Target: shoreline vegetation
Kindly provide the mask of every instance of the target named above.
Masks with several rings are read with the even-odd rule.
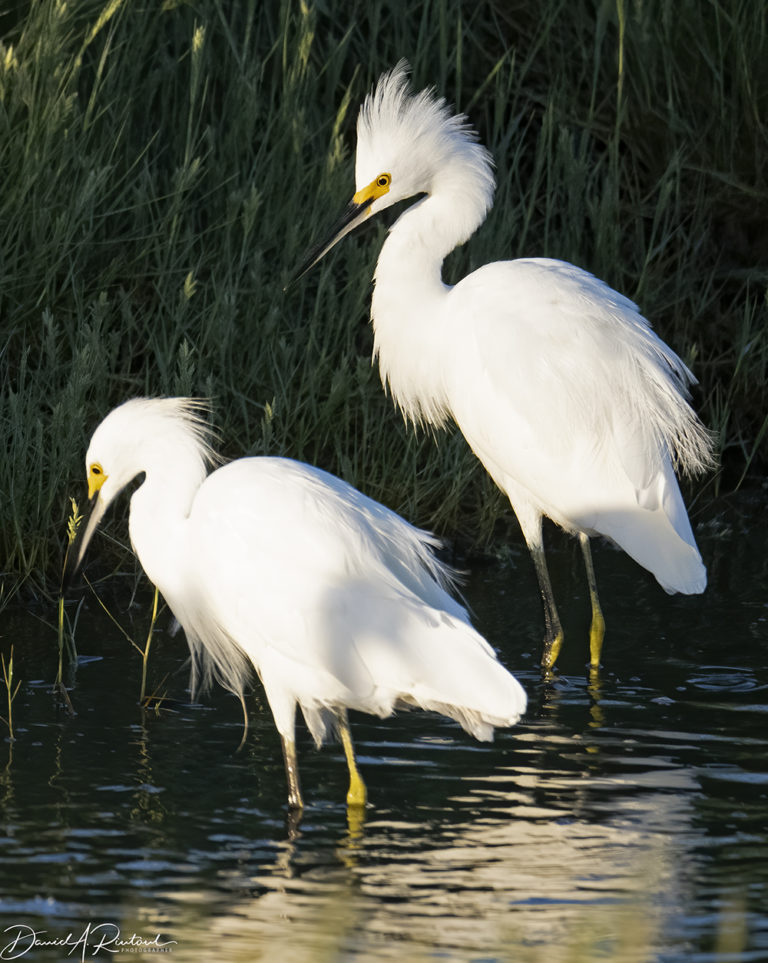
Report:
[[[448,283],[487,261],[522,256],[562,257],[591,271],[633,299],[699,379],[693,405],[715,435],[720,471],[684,485],[693,520],[719,495],[756,482],[768,467],[768,128],[768,27],[761,4],[689,0],[673,5],[625,0],[482,4],[437,0],[418,5],[368,0],[350,16],[321,1],[267,0],[136,3],[129,0],[34,0],[0,15],[0,407],[6,452],[0,463],[0,607],[17,596],[56,596],[72,496],[83,502],[83,460],[90,433],[108,411],[131,396],[178,394],[209,397],[225,457],[284,454],[332,471],[421,527],[430,528],[470,552],[495,551],[518,532],[512,513],[457,431],[440,440],[406,427],[382,389],[371,355],[370,282],[386,224],[362,231],[285,293],[291,270],[354,190],[354,127],[359,104],[380,73],[406,56],[417,87],[430,84],[467,114],[495,159],[498,187],[489,220],[444,266]],[[104,566],[135,569],[122,540],[101,551]],[[124,524],[127,498],[115,509],[108,531]]]

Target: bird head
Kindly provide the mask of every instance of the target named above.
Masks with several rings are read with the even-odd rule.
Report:
[[[476,189],[480,195],[480,205],[484,214],[490,206],[494,183],[490,154],[477,141],[476,134],[462,114],[452,114],[444,99],[436,97],[431,88],[414,94],[410,87],[407,62],[401,60],[393,70],[382,75],[375,88],[365,99],[357,120],[356,190],[351,202],[340,219],[324,239],[310,250],[293,277],[298,280],[347,234],[376,214],[407,198],[422,194],[431,195],[442,184],[453,182],[463,191]]]
[[[208,442],[208,432],[200,413],[207,410],[206,402],[184,398],[138,398],[126,402],[113,410],[101,423],[93,434],[85,459],[89,506],[87,516],[67,557],[65,583],[70,582],[80,566],[90,541],[111,502],[136,477],[165,464],[193,465],[192,481],[197,484],[204,477],[207,463],[213,458]]]
[[[86,550],[108,507],[117,495],[144,469],[135,452],[135,425],[130,418],[132,403],[128,402],[111,412],[100,424],[92,437],[85,459],[86,477],[88,488],[88,506],[87,513],[68,554],[64,580],[65,586],[70,583],[82,563]]]

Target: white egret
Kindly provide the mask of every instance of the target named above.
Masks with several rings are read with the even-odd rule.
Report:
[[[516,679],[499,663],[491,647],[471,625],[466,610],[448,591],[452,573],[432,554],[437,541],[343,481],[319,469],[281,457],[253,457],[236,460],[207,475],[208,464],[215,460],[204,420],[205,404],[191,398],[132,399],[111,412],[95,431],[85,458],[91,513],[72,558],[75,571],[108,505],[128,483],[143,473],[145,478],[131,498],[129,528],[132,545],[147,575],[161,593],[185,632],[193,657],[193,685],[215,679],[241,697],[254,668],[260,677],[282,742],[291,808],[302,808],[295,744],[295,710],[298,703],[318,747],[333,728],[342,741],[350,773],[349,805],[364,805],[366,790],[355,763],[347,719],[349,708],[385,717],[399,707],[417,706],[447,715],[479,740],[491,740],[494,727],[513,725],[526,708],[526,694]]]
[[[451,287],[442,282],[441,267],[446,254],[469,238],[490,210],[495,183],[490,156],[463,115],[455,115],[429,89],[415,94],[409,88],[405,62],[380,78],[363,105],[357,121],[356,194],[340,222],[295,273],[299,278],[353,228],[399,201],[423,194],[391,227],[377,262],[371,312],[380,377],[408,421],[442,426],[451,417],[514,509],[534,562],[543,601],[546,626],[543,665],[552,667],[562,646],[563,632],[555,604],[543,548],[542,517],[547,516],[568,532],[579,536],[587,571],[592,609],[590,652],[593,667],[599,664],[605,624],[597,596],[589,537],[599,533],[614,542],[651,572],[667,592],[701,593],[707,580],[673,468],[692,473],[711,465],[711,439],[687,401],[694,377],[684,363],[653,331],[634,303],[582,269],[558,260],[531,258],[487,264]]]

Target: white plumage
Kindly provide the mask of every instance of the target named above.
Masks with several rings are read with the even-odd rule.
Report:
[[[688,387],[696,381],[681,359],[655,334],[634,303],[588,273],[566,262],[534,258],[488,264],[450,287],[441,280],[443,258],[477,229],[492,204],[494,181],[491,158],[463,117],[451,114],[443,100],[426,91],[414,94],[408,88],[406,64],[402,63],[381,79],[360,110],[357,128],[356,193],[339,226],[311,253],[298,273],[303,273],[356,225],[397,202],[417,194],[427,195],[406,209],[390,230],[377,262],[371,314],[382,381],[408,420],[439,426],[452,417],[515,511],[536,565],[547,622],[543,663],[553,665],[563,639],[543,552],[542,515],[580,537],[588,573],[593,611],[590,658],[599,665],[604,626],[596,591],[588,537],[606,535],[652,573],[668,592],[702,593],[707,579],[673,470],[696,472],[711,465],[711,440],[688,403]]]
[[[449,593],[450,571],[434,557],[435,539],[341,480],[314,467],[283,458],[257,457],[240,459],[206,474],[213,457],[199,402],[181,398],[130,400],[110,413],[93,434],[86,461],[93,510],[74,561],[77,566],[108,503],[139,473],[147,476],[131,498],[129,527],[132,545],[148,577],[157,586],[185,632],[194,657],[195,681],[216,679],[241,697],[254,668],[261,679],[285,749],[291,804],[301,806],[294,743],[295,708],[298,703],[318,746],[334,727],[349,748],[352,802],[364,801],[364,788],[354,790],[356,776],[345,715],[348,708],[385,716],[400,706],[419,706],[452,717],[477,739],[491,739],[494,727],[514,724],[525,709],[526,697],[519,683],[502,667],[488,643],[475,631],[464,608]]]

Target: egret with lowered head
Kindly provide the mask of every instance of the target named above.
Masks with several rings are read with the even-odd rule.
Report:
[[[490,156],[463,115],[455,115],[431,91],[411,92],[404,61],[381,78],[363,105],[357,121],[356,194],[330,236],[312,250],[295,275],[299,278],[351,230],[392,205],[415,195],[425,195],[405,210],[389,231],[377,262],[371,312],[376,357],[383,382],[408,421],[440,426],[452,418],[514,509],[534,562],[544,606],[545,626],[543,666],[552,667],[562,646],[563,632],[554,600],[543,547],[542,519],[545,515],[581,541],[591,599],[590,662],[599,666],[605,625],[597,594],[589,536],[604,535],[652,573],[667,592],[702,593],[707,578],[674,471],[694,473],[712,465],[710,437],[690,406],[688,386],[696,382],[688,367],[653,331],[634,303],[585,271],[561,260],[530,258],[486,264],[451,287],[442,282],[441,267],[446,254],[469,238],[490,210],[495,183]]]
[[[492,739],[494,727],[514,725],[526,708],[526,694],[515,678],[500,664],[488,643],[472,626],[465,608],[448,592],[452,572],[434,556],[435,539],[338,478],[309,465],[276,456],[238,459],[208,474],[208,465],[215,460],[202,402],[186,398],[132,399],[111,412],[94,432],[85,460],[91,512],[71,556],[75,571],[109,503],[138,475],[146,476],[131,497],[129,527],[132,545],[146,574],[161,593],[185,632],[193,657],[193,685],[215,679],[241,698],[254,669],[260,677],[282,742],[291,808],[303,808],[295,746],[295,710],[298,703],[318,747],[333,729],[342,741],[350,773],[349,806],[363,806],[367,789],[356,766],[347,718],[348,708],[386,717],[399,707],[420,707],[447,715],[479,740]]]

